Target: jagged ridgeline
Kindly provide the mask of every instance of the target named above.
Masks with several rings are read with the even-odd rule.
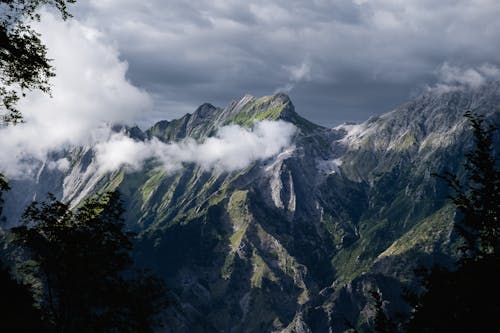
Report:
[[[139,171],[118,170],[105,175],[96,173],[94,147],[77,147],[67,154],[72,166],[65,172],[50,169],[42,163],[36,181],[12,181],[13,190],[7,197],[5,213],[13,220],[20,214],[19,203],[25,203],[51,192],[74,204],[92,193],[117,189],[122,193],[126,205],[128,226],[140,233],[135,255],[140,262],[155,269],[165,278],[177,301],[169,314],[170,332],[340,332],[348,329],[346,321],[363,329],[373,312],[370,302],[370,291],[379,290],[390,314],[407,311],[407,307],[400,297],[403,287],[415,287],[414,268],[423,265],[451,262],[456,251],[456,236],[452,231],[454,209],[446,200],[447,186],[431,175],[447,170],[461,174],[464,153],[472,148],[472,136],[463,115],[467,110],[482,114],[492,122],[500,123],[500,86],[492,83],[475,90],[455,90],[444,93],[430,92],[381,116],[373,117],[360,125],[341,125],[331,130],[314,124],[299,116],[288,96],[281,94],[260,98],[247,96],[222,109],[205,103],[193,113],[176,120],[159,122],[145,132],[137,128],[116,128],[139,142],[155,137],[166,143],[192,138],[201,142],[214,135],[221,126],[233,124],[249,127],[262,120],[282,120],[294,124],[297,130],[290,146],[274,157],[255,162],[244,169],[230,172],[203,168],[196,164],[185,164],[179,171],[169,172],[151,160]]]

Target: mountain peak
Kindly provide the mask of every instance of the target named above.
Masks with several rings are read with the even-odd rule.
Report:
[[[251,126],[255,121],[270,120],[282,120],[292,123],[304,131],[309,131],[321,127],[306,120],[296,113],[295,108],[290,98],[287,94],[281,92],[274,95],[265,96],[260,98],[256,98],[250,95],[246,95],[239,101],[231,103],[224,111],[226,115],[226,123],[234,123],[242,125]]]
[[[280,120],[286,121],[292,123],[304,132],[309,132],[323,127],[312,123],[302,117],[296,113],[295,108],[289,96],[284,93],[279,93],[258,98],[248,94],[243,97],[239,100],[233,102],[223,109],[208,103],[201,104],[192,114],[187,114],[179,119],[168,121],[160,121],[147,131],[148,138],[154,136],[166,142],[181,140],[187,137],[191,137],[197,139],[213,135],[219,127],[229,124],[235,124],[250,127],[256,122],[264,120],[269,120],[273,121]]]
[[[282,92],[278,92],[278,93],[273,95],[272,98],[276,100],[281,101],[283,104],[292,103],[290,98],[287,94]]]
[[[195,116],[198,118],[204,118],[208,117],[213,114],[218,110],[216,107],[209,103],[205,103],[201,105],[200,105],[193,114],[193,116]]]
[[[294,122],[295,118],[300,116],[296,113],[294,104],[292,102],[290,98],[287,94],[281,92],[272,96],[273,104],[276,103],[277,105],[281,105],[284,107],[283,108],[280,115],[280,119],[287,121]]]
[[[287,108],[293,108],[293,105],[287,95],[283,95],[265,96],[260,98],[256,98],[250,95],[245,95],[242,99],[237,102],[232,104],[228,107],[230,116],[229,121],[248,125],[255,121],[266,120],[275,120],[282,119],[282,112]]]

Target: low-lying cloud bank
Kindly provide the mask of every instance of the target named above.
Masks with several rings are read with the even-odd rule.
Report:
[[[118,123],[131,124],[151,107],[151,98],[146,92],[133,85],[127,78],[128,64],[120,59],[120,54],[112,41],[99,31],[73,19],[66,22],[49,13],[44,12],[42,21],[33,23],[48,48],[48,57],[52,59],[57,75],[52,81],[52,98],[46,94],[37,91],[29,93],[20,103],[19,108],[25,117],[25,123],[14,126],[0,128],[0,170],[10,178],[23,178],[36,176],[39,161],[44,161],[52,152],[78,145],[91,145],[109,136],[109,124]],[[47,167],[63,169],[68,167],[67,161],[62,160],[57,163],[50,163]]]
[[[427,87],[427,91],[431,91],[439,93],[444,93],[452,91],[467,89],[477,89],[491,81],[500,81],[500,67],[487,63],[474,67],[467,67],[455,65],[445,62],[439,68],[436,72],[438,82],[433,86]]]
[[[271,157],[289,144],[295,130],[293,125],[283,122],[260,122],[250,130],[234,125],[221,128],[216,136],[199,143],[191,140],[168,145],[155,139],[144,142],[135,141],[121,134],[113,133],[109,125],[117,123],[129,125],[146,116],[151,109],[151,98],[149,94],[133,85],[127,78],[128,64],[122,60],[114,43],[102,32],[73,19],[64,22],[49,13],[43,13],[43,20],[35,24],[49,50],[49,58],[53,59],[57,75],[53,81],[52,98],[40,92],[32,92],[19,104],[26,122],[20,125],[0,128],[0,171],[12,179],[35,178],[43,161],[47,161],[46,168],[68,171],[71,161],[57,153],[78,146],[91,146],[95,148],[98,172],[109,172],[123,167],[137,171],[147,160],[155,159],[168,171],[178,170],[185,163],[196,163],[207,169],[234,170],[248,166],[254,161]]]
[[[263,121],[255,124],[253,128],[249,129],[235,125],[229,125],[221,128],[215,136],[208,138],[203,142],[199,143],[192,139],[187,139],[178,143],[164,143],[155,138],[146,142],[136,141],[120,133],[112,135],[108,141],[97,144],[95,148],[98,172],[104,173],[113,171],[123,167],[129,170],[140,170],[146,161],[153,160],[160,164],[168,172],[173,172],[182,168],[184,163],[195,163],[207,170],[233,171],[247,167],[253,162],[269,158],[277,154],[291,144],[291,140],[296,131],[296,126],[283,121]]]

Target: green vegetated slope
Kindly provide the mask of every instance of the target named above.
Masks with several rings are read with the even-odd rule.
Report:
[[[110,182],[123,193],[128,207],[128,220],[140,233],[139,256],[160,271],[181,301],[187,303],[217,330],[261,331],[284,328],[293,319],[297,307],[307,303],[312,289],[317,293],[321,287],[312,277],[305,264],[310,251],[323,251],[321,257],[328,256],[329,238],[326,233],[317,236],[308,234],[312,229],[305,215],[295,229],[292,225],[294,212],[281,210],[273,204],[269,178],[277,177],[276,182],[281,184],[286,161],[278,162],[272,171],[256,165],[232,173],[207,171],[195,165],[187,165],[180,172],[168,173],[159,166],[150,165],[148,169],[140,172],[117,174]],[[202,139],[213,133],[214,121],[220,126],[234,123],[250,127],[260,120],[298,119],[299,136],[321,137],[329,131],[298,117],[287,95],[277,95],[258,99],[245,97],[243,103],[233,103],[228,109],[218,109],[206,106],[200,107],[210,109],[200,122],[199,108],[193,115],[186,116],[181,127],[178,121],[169,122],[173,128],[156,125],[147,133],[165,141],[196,137],[190,133],[205,133]],[[287,205],[295,194],[284,193],[293,180],[286,178],[286,184],[277,195],[286,197]],[[287,170],[286,177],[293,177],[292,172]],[[326,244],[317,244],[317,239]],[[308,240],[307,246],[300,245]]]
[[[169,314],[170,332],[341,332],[347,329],[346,320],[364,330],[370,321],[369,291],[375,288],[381,291],[391,313],[408,311],[399,293],[405,286],[415,287],[414,268],[436,262],[449,263],[455,252],[456,237],[451,228],[455,212],[445,199],[449,189],[431,174],[447,170],[462,173],[463,153],[471,148],[471,138],[462,114],[469,109],[499,123],[500,90],[498,84],[489,84],[475,91],[458,90],[443,94],[428,93],[388,113],[358,125],[344,125],[330,129],[315,125],[297,114],[288,96],[281,94],[256,99],[248,95],[223,109],[207,104],[178,120],[160,122],[144,133],[129,131],[138,140],[155,137],[165,142],[179,141],[189,137],[201,141],[216,134],[218,128],[230,124],[252,127],[257,120],[282,120],[294,123],[298,130],[289,149],[269,160],[256,162],[245,169],[232,172],[205,170],[193,163],[172,174],[150,160],[142,171],[129,172],[122,170],[98,179],[85,172],[93,162],[91,152],[83,150],[75,154],[64,185],[71,184],[68,174],[83,184],[97,184],[86,190],[75,185],[73,191],[65,190],[73,198],[97,191],[119,189],[126,203],[128,225],[139,233],[136,258],[156,270],[166,279],[176,301]]]
[[[218,127],[233,123],[250,128],[256,121],[281,119],[294,123],[299,130],[289,154],[254,164],[246,169],[229,173],[203,170],[195,165],[186,165],[182,171],[170,174],[153,164],[145,171],[116,176],[114,184],[126,195],[131,225],[135,223],[141,234],[139,257],[152,265],[165,276],[182,305],[191,310],[181,318],[192,325],[208,325],[217,331],[248,332],[279,331],[294,332],[332,328],[337,332],[346,329],[338,314],[345,313],[362,329],[370,316],[367,289],[378,288],[397,305],[398,293],[390,292],[414,281],[412,267],[437,261],[447,262],[454,252],[454,241],[451,229],[455,211],[446,203],[447,187],[431,175],[449,169],[458,171],[464,153],[471,144],[462,114],[471,107],[494,118],[499,116],[494,107],[499,98],[494,86],[479,92],[458,92],[442,95],[426,95],[391,112],[360,125],[343,126],[330,130],[315,125],[298,116],[287,96],[281,94],[257,99],[248,96],[224,109],[203,105],[194,113],[179,120],[155,125],[147,134],[168,142],[189,137],[201,140],[214,134]],[[321,167],[323,163],[338,159],[338,169]]]

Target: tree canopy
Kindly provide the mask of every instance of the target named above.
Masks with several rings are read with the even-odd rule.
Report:
[[[165,288],[161,280],[146,272],[133,270],[131,253],[134,234],[124,231],[123,208],[117,191],[88,199],[74,212],[68,206],[51,196],[47,202],[33,204],[24,212],[24,225],[12,229],[15,242],[20,248],[23,260],[18,270],[42,283],[41,296],[39,300],[42,312],[55,332],[150,332],[157,323],[157,316],[167,305]]]
[[[6,179],[1,173],[0,175],[0,221],[2,217],[2,216],[4,200],[3,198],[3,194],[4,192],[9,190],[10,188]]]
[[[495,124],[488,123],[483,116],[468,113],[464,115],[470,120],[475,141],[475,148],[467,154],[465,163],[466,179],[461,181],[456,174],[448,173],[442,176],[454,191],[450,198],[460,214],[455,227],[465,241],[463,256],[458,262],[456,270],[451,271],[441,267],[434,267],[424,279],[424,285],[427,291],[421,298],[416,301],[414,313],[407,327],[408,332],[486,332],[497,326],[496,316],[500,311],[500,172],[498,166],[498,152],[495,152],[494,136],[498,128]]]
[[[13,276],[7,266],[0,262],[0,277],[1,287],[0,312],[3,329],[22,332],[43,332],[45,327],[51,332],[150,332],[159,322],[158,316],[167,305],[166,292],[162,281],[146,271],[134,270],[131,254],[134,234],[124,231],[123,209],[118,193],[113,192],[86,200],[75,212],[66,204],[51,196],[47,202],[32,204],[24,213],[24,224],[10,231],[19,250],[16,258],[20,261],[18,272],[27,281],[35,282],[30,288]],[[43,6],[57,10],[63,19],[70,17],[68,6],[77,0],[0,0],[0,126],[22,122],[22,113],[16,107],[18,101],[27,91],[34,90],[50,93],[50,78],[56,75],[39,33],[32,28],[32,23],[41,20],[39,9]],[[8,181],[0,173],[0,218],[3,206],[2,194],[9,189]],[[38,304],[38,309],[32,306],[35,300]]]
[[[53,7],[60,12],[63,19],[69,18],[70,14],[67,9],[68,4],[73,3],[77,0],[0,0],[0,95],[3,123],[16,123],[22,121],[22,113],[15,107],[18,100],[23,96],[27,90],[40,90],[44,92],[50,92],[50,86],[49,79],[54,76],[54,69],[47,57],[47,49],[40,39],[40,35],[32,28],[31,23],[40,20],[39,8],[43,6]]]
[[[467,181],[464,185],[455,174],[447,173],[443,176],[455,193],[450,197],[462,216],[455,225],[456,228],[466,241],[466,247],[464,248],[470,257],[478,259],[485,255],[500,251],[500,168],[498,168],[499,152],[495,152],[493,141],[495,132],[499,129],[496,124],[486,123],[483,116],[468,112],[464,115],[469,119],[474,135],[476,148],[470,152],[466,154],[466,162],[464,166],[468,174]]]

